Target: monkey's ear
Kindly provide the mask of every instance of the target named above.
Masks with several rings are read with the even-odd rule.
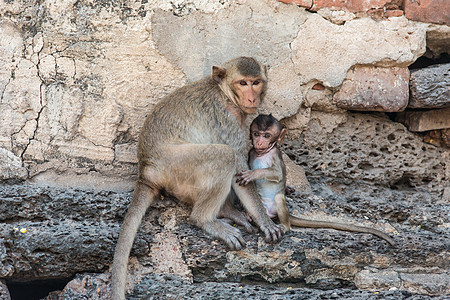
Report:
[[[214,66],[212,68],[212,78],[215,82],[220,83],[222,82],[226,75],[226,69],[220,67]]]
[[[281,145],[286,135],[287,131],[285,128],[283,128],[280,133],[279,138],[278,136],[277,142],[280,146]]]

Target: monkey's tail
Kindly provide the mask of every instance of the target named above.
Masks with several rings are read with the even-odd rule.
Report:
[[[137,231],[148,208],[156,199],[156,193],[147,186],[138,182],[134,191],[132,200],[124,219],[119,238],[117,242],[112,266],[111,279],[111,300],[125,300],[125,292],[127,273],[127,268],[129,256]]]
[[[388,242],[391,246],[395,247],[395,243],[392,238],[388,235],[378,230],[372,228],[354,225],[352,224],[347,224],[332,222],[311,220],[300,218],[294,216],[290,216],[291,225],[299,227],[312,228],[329,228],[339,230],[352,232],[369,233],[377,236],[383,239]]]

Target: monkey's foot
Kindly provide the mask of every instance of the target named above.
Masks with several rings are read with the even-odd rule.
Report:
[[[236,224],[239,225],[243,226],[246,230],[247,232],[251,233],[253,232],[253,228],[251,224],[250,225],[251,218],[245,213],[233,207],[226,205],[224,205],[221,209],[218,216],[220,218],[225,218],[229,219]]]
[[[269,223],[264,223],[268,225],[260,225],[261,232],[262,231],[265,235],[265,241],[268,243],[276,243],[280,242],[283,235],[284,235],[284,231],[282,226],[275,224],[271,219]]]
[[[211,235],[224,241],[227,245],[227,246],[233,250],[239,250],[245,247],[246,245],[245,241],[242,236],[238,229],[230,225],[223,220],[217,219],[217,220],[209,222],[202,226],[205,231]]]

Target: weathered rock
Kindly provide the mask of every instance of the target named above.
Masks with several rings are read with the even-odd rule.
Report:
[[[287,177],[286,180],[286,185],[293,188],[297,191],[307,193],[311,193],[311,187],[307,179],[304,171],[302,167],[296,164],[285,154],[283,154],[283,160],[286,166]]]
[[[334,129],[347,120],[347,112],[345,111],[331,113],[327,112],[315,111],[309,111],[307,118],[299,114],[291,118],[284,120],[284,124],[288,127],[288,139],[293,140],[301,139],[301,134],[306,134],[310,131],[314,132],[315,139],[310,141],[315,145],[322,143],[322,139],[326,139],[328,134],[332,132]],[[297,126],[301,122],[302,126]],[[295,129],[293,128],[298,128],[301,130]]]
[[[394,0],[381,7],[372,5],[383,1],[344,3],[352,9],[362,4],[376,9],[361,13],[320,9],[316,15],[296,6],[270,1],[227,1],[205,0],[142,1],[122,0],[118,6],[106,1],[0,1],[0,124],[0,148],[7,149],[8,164],[22,159],[35,183],[53,183],[60,187],[42,187],[26,183],[20,185],[0,184],[0,278],[13,288],[27,287],[30,283],[74,280],[61,292],[49,297],[71,299],[107,297],[110,265],[115,244],[136,174],[135,146],[142,123],[152,105],[179,86],[208,74],[212,65],[240,55],[255,56],[268,66],[270,82],[264,109],[275,114],[288,124],[290,136],[299,140],[287,143],[288,155],[308,172],[315,196],[298,189],[288,197],[289,207],[294,214],[317,219],[342,220],[375,227],[388,232],[401,246],[401,251],[387,247],[386,243],[370,235],[345,233],[329,230],[295,229],[280,244],[267,246],[261,233],[244,234],[249,248],[238,252],[227,251],[225,246],[189,223],[189,208],[164,201],[151,209],[139,230],[130,259],[129,295],[138,298],[299,298],[368,298],[405,299],[445,293],[449,254],[448,209],[450,167],[448,151],[425,144],[398,124],[383,118],[355,115],[341,110],[332,103],[332,95],[353,65],[370,65],[389,68],[406,67],[425,51],[424,33],[434,58],[447,51],[447,26],[431,26],[395,17],[377,22],[363,16],[399,15],[394,6],[401,2]],[[362,288],[377,289],[378,295],[357,288],[355,279],[358,274]],[[391,282],[403,290],[387,291]],[[397,274],[398,280],[390,281],[388,274]],[[99,189],[126,190],[121,192],[98,191]],[[368,184],[359,180],[374,180]]]
[[[433,59],[440,58],[441,54],[448,53],[448,49],[450,48],[450,26],[442,25],[430,24],[427,29],[427,36],[426,40],[427,46],[427,50],[425,56]]]
[[[268,89],[265,99],[261,106],[260,112],[262,113],[271,114],[278,119],[280,119],[291,116],[297,113],[303,101],[303,97],[301,87],[301,83],[298,77],[297,77],[292,63],[287,63],[282,66],[274,67],[268,70],[268,78],[275,78],[274,83],[271,79],[271,84],[275,84],[277,88]],[[281,96],[279,93],[283,91]]]
[[[450,148],[450,128],[446,128],[448,129],[441,130],[441,139],[443,143],[445,146]]]
[[[311,118],[308,128],[299,139],[292,141],[292,149],[287,148],[283,149],[296,163],[304,167],[307,176],[314,174],[334,178],[346,178],[350,180],[363,179],[394,188],[415,187],[426,187],[431,190],[438,189],[441,194],[443,188],[442,184],[448,181],[446,173],[450,166],[442,162],[448,161],[445,157],[446,150],[422,143],[422,138],[410,132],[402,124],[391,122],[387,117],[349,113],[346,121],[331,126],[328,132],[324,131],[323,120],[326,120],[326,115],[322,118]]]
[[[44,298],[46,300],[52,300],[63,299],[67,300],[86,299],[96,299],[94,300],[109,299],[110,297],[110,288],[109,290],[110,276],[104,272],[103,274],[89,274],[77,275],[74,279],[70,281],[62,291],[58,291],[50,293],[48,297]]]
[[[390,291],[376,291],[378,292],[359,290],[345,289],[317,290],[301,287],[296,284],[282,286],[245,284],[222,282],[218,283],[212,282],[192,283],[182,278],[172,275],[147,274],[137,285],[133,290],[130,296],[133,299],[197,299],[254,299],[258,300],[269,299],[335,299],[339,298],[348,299],[384,299],[393,300],[414,298],[415,295],[405,291],[394,290]],[[62,299],[69,300],[77,300],[84,297],[89,297],[89,299],[103,299],[102,296],[107,295],[108,288],[106,285],[107,276],[103,274],[89,274],[82,276],[78,276],[61,292],[56,292],[44,300]],[[417,295],[421,299],[445,299],[445,296],[433,297],[422,295]]]
[[[404,17],[391,19],[377,22],[369,18],[357,19],[346,22],[341,26],[333,24],[318,15],[312,15],[301,27],[296,38],[292,43],[292,57],[298,75],[304,84],[316,80],[329,87],[336,87],[342,84],[349,69],[355,65],[371,65],[385,67],[405,67],[413,62],[425,52],[425,25],[411,22]],[[386,39],[392,41],[392,43],[386,43]]]
[[[249,1],[244,5],[231,5],[228,9],[219,11],[215,14],[205,14],[199,11],[193,12],[186,16],[179,17],[168,11],[157,10],[152,19],[153,36],[158,50],[176,66],[183,70],[190,80],[194,80],[210,74],[211,66],[216,65],[238,56],[253,56],[268,66],[268,72],[270,80],[269,88],[263,109],[271,111],[278,119],[295,114],[302,102],[302,94],[300,88],[301,82],[295,73],[292,62],[289,58],[291,50],[288,44],[295,38],[298,29],[307,18],[307,14],[303,9],[292,6],[280,5],[275,9],[263,1]],[[269,57],[268,54],[273,52],[273,45],[277,45],[277,56]],[[174,39],[173,36],[185,37]],[[255,22],[248,22],[249,18]]]
[[[0,34],[0,64],[5,72],[0,75],[0,121],[8,126],[0,127],[0,146],[12,151],[15,155],[23,157],[32,177],[50,170],[59,173],[70,170],[80,174],[88,174],[94,170],[107,177],[113,175],[129,176],[136,172],[136,167],[130,167],[128,161],[115,160],[114,145],[136,143],[139,130],[150,105],[179,85],[185,83],[184,74],[169,64],[154,48],[154,42],[150,39],[151,23],[151,6],[135,7],[131,1],[127,1],[120,7],[99,3],[93,5],[83,2],[55,2],[33,3],[25,2],[3,3],[0,10],[2,20]]]
[[[448,12],[450,11],[450,3],[446,0],[423,0],[419,1],[413,0],[404,0],[404,6],[405,14],[407,18],[413,20],[423,22],[442,24],[450,25],[450,16]]]
[[[311,116],[311,113],[312,109],[307,107],[308,108],[300,108],[300,110],[294,116],[283,119],[281,122],[287,129],[289,133],[288,132],[288,136],[292,137],[296,137],[300,135],[306,128]]]
[[[450,108],[446,108],[442,109],[438,109],[426,111],[408,111],[403,113],[396,118],[400,121],[406,125],[410,131],[419,132],[430,131],[430,130],[450,128]]]
[[[355,283],[358,288],[375,291],[390,289],[408,290],[414,293],[423,294],[442,295],[450,293],[450,279],[446,273],[440,273],[439,269],[436,274],[421,274],[419,269],[417,270],[411,270],[415,273],[406,273],[394,271],[383,271],[373,272],[369,270],[364,270],[358,273],[355,278]]]
[[[367,66],[354,66],[348,73],[339,91],[335,94],[333,99],[337,107],[350,110],[373,111],[396,112],[404,110],[408,104],[409,96],[409,70],[406,68],[383,68]]]
[[[107,270],[113,254],[114,246],[120,227],[117,221],[122,218],[129,200],[129,193],[96,192],[71,189],[57,189],[35,186],[31,186],[26,185],[1,185],[0,190],[0,262],[1,278],[19,278],[23,280],[58,278],[69,278],[78,272],[97,272]],[[137,243],[146,244],[138,237]]]
[[[296,114],[294,123],[302,127],[291,129],[301,132],[308,119],[312,107],[329,112],[338,110],[329,100],[333,89],[341,84],[349,68],[357,64],[395,67],[409,65],[425,50],[424,33],[431,27],[426,24],[409,22],[403,17],[377,22],[350,12],[328,10],[328,19],[343,25],[338,26],[297,6],[267,1],[222,2],[181,0],[176,3],[150,1],[140,4],[134,1],[126,0],[119,7],[100,2],[93,4],[88,1],[39,2],[11,1],[2,2],[0,10],[1,23],[0,28],[0,122],[9,126],[0,127],[0,146],[22,158],[31,177],[52,178],[51,174],[73,173],[84,177],[96,173],[96,178],[117,176],[130,178],[136,174],[135,160],[132,156],[142,122],[153,104],[177,87],[210,73],[210,65],[219,64],[234,56],[245,55],[256,57],[268,65],[270,81],[264,109],[272,112],[280,118],[288,118]],[[349,4],[351,9],[384,8],[388,11],[394,10],[399,1],[373,1],[369,3],[359,1]],[[317,82],[323,84],[327,89],[310,97],[308,107],[302,109],[303,98]],[[321,1],[332,5],[344,5],[335,1]],[[321,15],[326,16],[325,9],[321,9]]]
[[[434,65],[428,67],[411,71],[410,86],[410,101],[408,107],[411,108],[433,108],[450,107],[450,63],[446,64]]]
[[[334,10],[326,8],[321,8],[323,9],[318,10],[318,14],[322,16],[324,18],[330,21],[335,24],[339,25],[343,25],[346,22],[352,20],[356,18],[355,14],[351,12],[343,10]]]
[[[5,300],[9,300],[11,299],[8,288],[3,280],[0,280],[0,298]]]
[[[449,147],[450,149],[450,129],[443,129],[441,130],[434,130],[427,132],[426,133],[423,139],[426,143],[432,144],[436,146]]]
[[[333,99],[334,92],[329,88],[324,87],[321,83],[313,83],[305,85],[304,88],[306,90],[303,104],[305,107],[309,107],[315,110],[323,112],[331,112],[342,113],[343,110],[337,107]]]
[[[7,20],[0,22],[0,67],[1,71],[0,76],[0,121],[2,125],[0,128],[0,147],[10,150],[17,156],[21,156],[34,136],[37,125],[37,120],[42,108],[41,85],[41,81],[38,75],[38,68],[31,60],[22,58],[24,44],[19,26]]]
[[[189,224],[189,209],[167,198],[153,207],[141,226],[134,245],[130,262],[129,292],[140,288],[151,292],[149,285],[142,285],[146,274],[153,273],[177,274],[190,282],[262,282],[277,283],[321,289],[353,288],[356,273],[363,289],[386,290],[391,288],[384,278],[385,272],[398,272],[401,289],[433,295],[444,294],[443,283],[433,286],[431,281],[419,279],[425,274],[448,276],[449,260],[448,202],[436,201],[438,196],[415,189],[410,191],[392,190],[364,183],[348,185],[337,182],[321,182],[313,181],[314,196],[297,191],[288,198],[288,205],[293,214],[313,219],[349,222],[376,227],[393,235],[402,252],[390,247],[383,241],[371,235],[312,229],[294,229],[286,235],[279,245],[266,244],[261,233],[243,234],[248,247],[241,251],[228,251],[221,241],[212,239],[201,230]],[[60,278],[68,279],[78,273],[107,272],[111,262],[114,246],[130,193],[100,192],[42,187],[31,185],[3,185],[0,190],[1,245],[0,249],[1,277],[9,281]],[[92,278],[88,276],[71,283],[64,292],[77,291],[91,295],[106,293],[108,277]],[[201,295],[209,295],[209,289]]]
[[[125,144],[116,144],[114,150],[115,160],[122,162],[137,163],[137,144],[133,143],[129,143]]]
[[[27,170],[22,166],[22,160],[11,152],[5,149],[0,148],[0,181],[3,180],[13,179],[24,180],[27,178],[28,174]]]

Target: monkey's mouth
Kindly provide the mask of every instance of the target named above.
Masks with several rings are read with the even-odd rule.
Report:
[[[276,143],[277,142],[274,142],[268,145],[270,146],[266,148],[259,148],[261,149],[254,148],[256,152],[257,156],[261,156],[269,152],[275,147]]]
[[[270,149],[266,148],[260,149],[256,149],[255,147],[255,150],[258,156],[260,156],[268,152]]]
[[[244,107],[245,111],[251,114],[256,113],[257,107]]]

